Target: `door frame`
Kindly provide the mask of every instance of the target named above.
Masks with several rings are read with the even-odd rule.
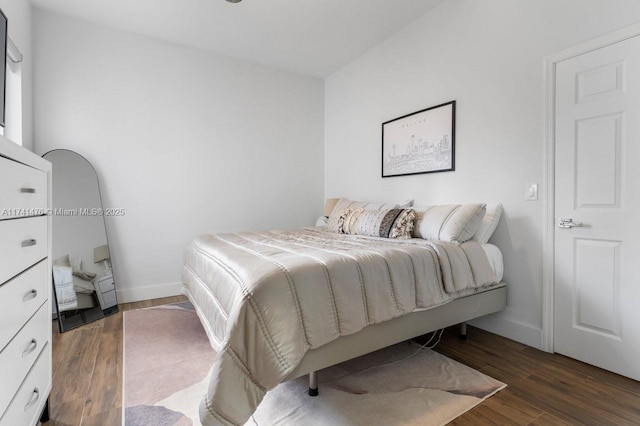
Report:
[[[548,352],[554,352],[554,302],[555,280],[555,201],[555,119],[556,65],[561,62],[584,54],[640,35],[640,23],[638,23],[588,41],[553,54],[544,58],[545,114],[545,143],[544,162],[546,195],[544,199],[543,245],[542,328],[542,349]]]

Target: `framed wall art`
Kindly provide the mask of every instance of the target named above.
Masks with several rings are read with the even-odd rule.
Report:
[[[455,171],[455,113],[456,101],[452,101],[397,118],[386,122],[382,124],[382,177],[388,177],[450,171]]]

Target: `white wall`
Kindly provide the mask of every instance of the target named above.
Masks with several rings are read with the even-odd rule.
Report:
[[[10,85],[11,81],[7,81],[7,87],[5,111],[6,125],[4,135],[11,139],[22,144],[25,148],[33,150],[33,115],[32,110],[33,76],[32,35],[32,8],[30,2],[25,0],[0,0],[0,7],[8,18],[8,31],[9,35],[23,55],[24,59],[17,67],[18,74],[7,78],[13,78],[16,84]],[[11,109],[12,105],[16,108],[21,108],[21,112]],[[16,92],[21,85],[21,94]],[[22,80],[16,83],[15,79]]]
[[[124,208],[125,217],[108,217],[107,228],[120,300],[137,300],[176,293],[181,279],[182,250],[191,239],[202,233],[306,226],[312,224],[322,210],[323,138],[323,80],[306,77],[93,25],[34,9],[35,93],[34,115],[36,150],[41,154],[56,148],[74,149],[94,164],[100,178],[105,207]]]
[[[505,280],[509,285],[508,307],[503,313],[478,323],[482,327],[533,346],[541,347],[543,202],[524,201],[525,191],[532,182],[540,185],[540,200],[544,199],[544,86],[543,59],[547,55],[622,27],[640,21],[640,2],[633,0],[449,0],[325,80],[325,196],[375,200],[415,198],[417,204],[483,202],[504,204],[505,214],[492,241],[503,250],[505,262]],[[381,122],[454,99],[457,100],[456,172],[381,179]]]

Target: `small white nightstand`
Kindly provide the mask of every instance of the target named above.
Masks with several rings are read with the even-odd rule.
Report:
[[[97,277],[94,282],[94,285],[101,307],[103,311],[117,305],[117,301],[113,276],[114,275],[110,274],[105,276]]]

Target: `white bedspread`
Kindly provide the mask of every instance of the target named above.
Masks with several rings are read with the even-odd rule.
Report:
[[[416,309],[433,307],[463,296],[492,288],[498,282],[480,245],[473,241],[462,244],[415,239],[395,240],[334,234],[309,228],[295,231],[209,235],[197,238],[185,249],[184,291],[195,306],[217,354],[207,394],[199,407],[203,425],[241,425],[247,421],[268,390],[279,384],[300,362],[308,350],[322,346],[341,336],[358,332],[368,325],[385,321],[411,312]]]

